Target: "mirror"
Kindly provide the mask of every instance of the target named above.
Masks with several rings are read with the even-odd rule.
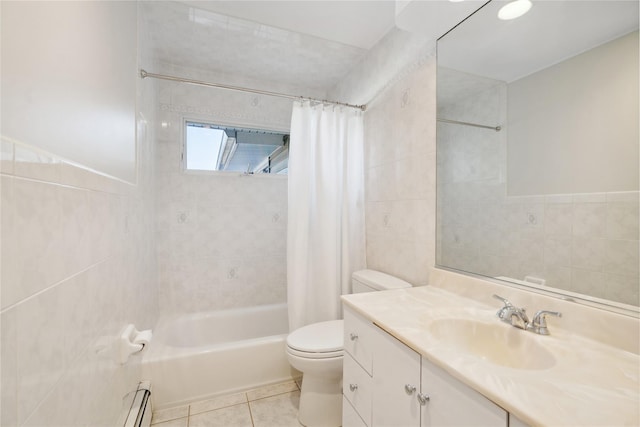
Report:
[[[438,158],[437,265],[485,276],[527,288],[638,315],[639,283],[638,68],[638,1],[534,1],[528,13],[514,20],[499,20],[497,11],[508,2],[492,0],[438,40],[437,101],[437,154]]]

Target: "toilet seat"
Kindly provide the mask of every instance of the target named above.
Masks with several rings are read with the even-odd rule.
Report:
[[[287,351],[291,354],[300,357],[314,359],[319,359],[339,357],[343,356],[343,342],[344,320],[329,321],[321,322],[305,326],[294,331],[287,338]]]
[[[325,359],[332,358],[343,357],[344,351],[342,350],[330,352],[306,352],[297,350],[292,348],[288,346],[287,348],[287,352],[292,355],[308,359]]]

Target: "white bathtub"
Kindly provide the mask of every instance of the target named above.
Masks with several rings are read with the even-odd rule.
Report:
[[[285,342],[288,331],[287,309],[286,304],[279,304],[169,317],[161,319],[154,331],[153,339],[142,361],[143,378],[151,381],[154,407],[160,409],[263,385],[287,380],[300,375],[290,367],[285,354]]]

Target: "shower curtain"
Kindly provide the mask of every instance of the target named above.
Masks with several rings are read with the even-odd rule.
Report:
[[[295,101],[293,107],[290,136],[288,190],[287,256],[287,280],[289,323],[290,331],[311,323],[342,318],[340,296],[350,292],[351,273],[365,267],[363,121],[362,112],[357,109],[318,105]]]

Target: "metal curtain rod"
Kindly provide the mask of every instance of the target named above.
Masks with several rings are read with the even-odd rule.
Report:
[[[438,118],[437,121],[446,123],[457,124],[481,128],[495,130],[493,131],[499,132],[502,128],[500,125],[496,126],[491,126],[483,125],[472,123],[467,122],[444,119]]]
[[[172,81],[187,83],[201,86],[212,87],[230,90],[253,93],[257,94],[277,97],[298,100],[306,100],[319,103],[336,105],[359,109],[363,111],[366,110],[366,105],[356,105],[334,101],[324,100],[301,96],[297,96],[274,92],[260,90],[236,86],[231,86],[222,84],[206,82],[202,81],[166,75],[152,73],[148,72],[143,69],[140,69],[140,77],[143,79],[148,77]]]

